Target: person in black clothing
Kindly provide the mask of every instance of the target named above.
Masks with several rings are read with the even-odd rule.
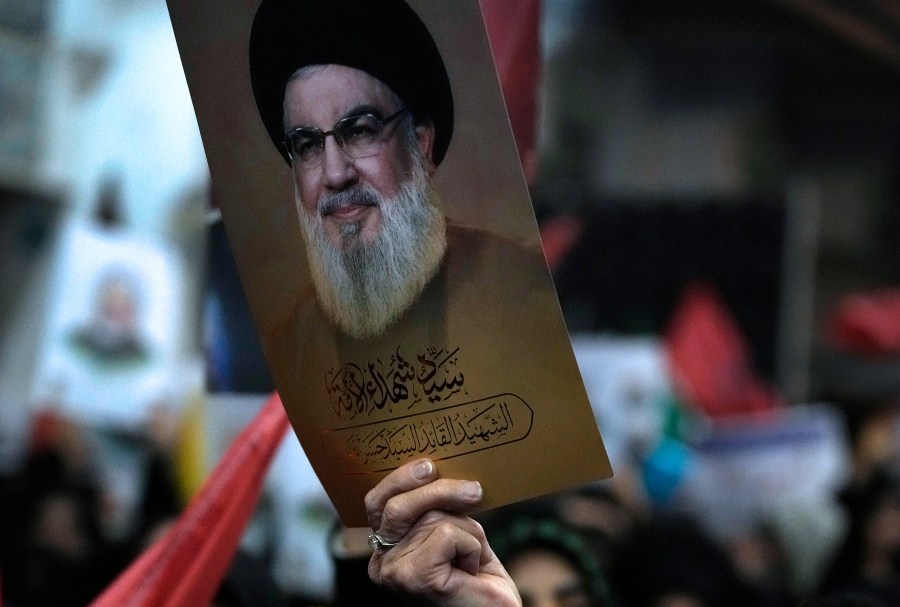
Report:
[[[900,471],[887,464],[877,468],[862,486],[848,490],[842,497],[850,517],[850,527],[843,543],[823,579],[819,595],[835,601],[839,597],[861,601],[858,605],[900,605]]]

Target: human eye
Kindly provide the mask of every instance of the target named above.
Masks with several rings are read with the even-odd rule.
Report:
[[[298,129],[291,134],[291,145],[294,155],[305,161],[315,158],[321,150],[323,146],[323,138],[321,134],[313,129]]]
[[[355,144],[371,142],[377,138],[379,131],[379,122],[373,115],[361,115],[347,118],[342,121],[340,125],[341,136],[346,143]]]

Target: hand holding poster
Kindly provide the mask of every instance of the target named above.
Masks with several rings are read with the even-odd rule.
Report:
[[[486,508],[610,476],[610,467],[584,391],[539,242],[538,233],[497,82],[478,2],[322,0],[239,2],[169,0],[170,13],[207,154],[216,195],[268,361],[296,435],[346,525],[365,526],[363,495],[391,470],[422,455],[436,460],[441,476],[479,480],[484,487]]]

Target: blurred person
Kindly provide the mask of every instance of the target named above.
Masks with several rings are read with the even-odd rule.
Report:
[[[78,424],[48,409],[34,416],[28,453],[22,467],[6,487],[3,512],[4,521],[0,567],[4,575],[3,595],[12,605],[85,605],[114,577],[116,564],[101,533],[100,512],[103,490],[97,474],[95,455],[84,429]]]
[[[105,492],[101,505],[100,520],[108,560],[117,575],[158,539],[164,535],[178,518],[184,506],[178,489],[173,460],[178,431],[179,416],[164,403],[158,403],[151,409],[149,419],[142,429],[129,437],[134,449],[139,451],[143,460],[141,466],[136,470],[138,493],[133,509],[126,510],[120,499],[110,491]]]
[[[24,514],[29,517],[36,508],[36,503],[50,493],[62,492],[75,497],[87,513],[91,515],[90,521],[94,521],[102,494],[102,485],[97,464],[97,454],[88,432],[82,425],[64,415],[52,410],[43,410],[33,417],[29,449],[20,473],[20,496]]]
[[[884,602],[869,595],[853,592],[842,592],[821,599],[808,602],[803,604],[803,607],[892,607],[892,605]]]
[[[177,517],[184,505],[180,496],[176,476],[174,458],[178,436],[179,417],[169,406],[159,403],[152,408],[145,432],[141,438],[147,457],[143,470],[143,478],[140,498],[137,509],[137,523],[135,533],[138,537],[144,537],[160,526]]]
[[[2,522],[0,529],[0,571],[3,575],[3,596],[13,603],[28,604],[31,591],[31,580],[38,574],[32,564],[39,557],[35,541],[38,527],[45,529],[55,523],[73,530],[68,538],[62,538],[70,554],[81,551],[85,536],[80,525],[83,512],[90,508],[99,492],[76,427],[53,411],[42,411],[32,417],[26,455],[22,465],[5,480],[0,500],[0,515]],[[49,509],[47,517],[54,520],[45,525],[35,521],[42,518],[43,502],[51,495],[67,495],[67,501]],[[76,520],[80,526],[64,524]]]
[[[725,541],[725,547],[729,554],[739,576],[752,590],[758,604],[770,607],[786,607],[794,602],[789,576],[791,564],[781,538],[776,530],[765,524],[761,524]]]
[[[762,604],[754,595],[751,588],[741,580],[725,548],[715,541],[691,518],[678,515],[658,514],[636,528],[613,561],[610,573],[611,588],[623,607],[716,607],[726,605],[733,607],[749,607]]]
[[[507,518],[494,528],[488,528],[488,536],[497,555],[504,564],[517,587],[524,607],[604,607],[612,604],[601,564],[590,543],[581,533],[550,516],[536,512]]]
[[[900,605],[900,469],[895,465],[882,465],[875,468],[864,485],[850,488],[842,497],[850,519],[850,525],[842,546],[838,551],[830,567],[823,577],[820,594],[826,596],[849,594],[883,602],[888,605]]]
[[[892,462],[900,461],[900,398],[892,395],[874,399],[869,402],[844,402],[844,408],[846,412],[853,452],[853,466],[850,490],[864,487],[879,470]]]
[[[287,599],[278,586],[265,562],[247,551],[239,548],[214,598],[210,607],[288,607]]]
[[[35,416],[30,451],[21,470],[6,483],[2,504],[3,525],[0,546],[0,571],[4,574],[3,596],[12,605],[85,605],[107,586],[146,546],[144,540],[176,517],[181,507],[171,463],[172,443],[175,438],[176,415],[163,406],[156,408],[146,427],[127,437],[129,448],[141,451],[144,464],[138,470],[143,476],[135,481],[141,488],[135,514],[122,525],[121,504],[100,473],[99,456],[88,429],[53,410],[44,410]]]
[[[623,474],[617,470],[617,482],[590,485],[558,495],[556,512],[559,519],[575,529],[589,542],[603,569],[608,568],[613,557],[621,548],[635,527],[645,515],[643,506],[634,498],[617,489],[629,484],[621,478]]]
[[[24,556],[23,579],[25,587],[23,605],[44,605],[82,607],[97,595],[111,578],[102,550],[102,542],[97,531],[90,504],[85,503],[77,493],[60,489],[47,492],[36,500],[28,528],[27,548]]]

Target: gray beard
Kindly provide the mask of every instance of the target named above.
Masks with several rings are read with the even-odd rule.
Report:
[[[297,205],[312,277],[319,303],[326,317],[343,332],[355,338],[379,336],[416,301],[428,283],[437,273],[446,249],[446,220],[439,207],[438,196],[425,169],[415,162],[411,175],[401,186],[397,196],[384,198],[370,185],[359,186],[324,199],[315,213],[307,213],[297,195]],[[335,247],[327,237],[324,225],[324,213],[349,203],[375,205],[380,208],[382,222],[381,231],[372,243],[363,243],[360,239],[361,225],[354,223],[341,224],[341,246]]]

